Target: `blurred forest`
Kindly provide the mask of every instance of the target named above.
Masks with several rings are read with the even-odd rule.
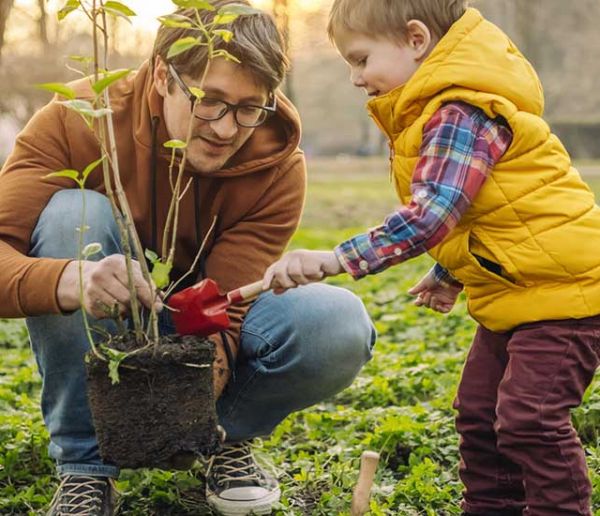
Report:
[[[546,118],[576,158],[600,158],[600,96],[596,81],[600,74],[600,0],[475,0],[470,3],[508,33],[537,69],[544,85],[546,97]],[[304,130],[303,146],[309,155],[370,155],[385,152],[381,135],[364,112],[365,95],[349,83],[347,69],[326,37],[325,29],[330,0],[255,0],[256,5],[273,11],[280,25],[286,32],[293,67],[284,89],[296,103],[302,115]],[[48,94],[34,88],[32,84],[76,78],[76,74],[67,68],[69,55],[90,55],[89,38],[83,33],[78,19],[68,19],[58,24],[55,11],[62,6],[63,0],[0,0],[0,79],[2,86],[0,98],[0,163],[10,150],[16,134],[36,109],[49,99]],[[131,27],[119,20],[112,25],[112,68],[135,67],[150,55],[155,27],[141,24]],[[141,15],[150,8],[148,2],[124,1]],[[151,11],[164,6],[157,14],[169,12],[172,4],[168,1],[153,0]]]

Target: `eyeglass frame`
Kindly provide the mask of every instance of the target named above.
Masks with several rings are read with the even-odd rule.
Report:
[[[271,95],[274,103],[270,106],[266,106],[250,104],[234,104],[223,100],[210,97],[203,97],[211,100],[215,100],[223,103],[226,107],[222,115],[216,118],[207,119],[199,116],[193,111],[198,98],[189,88],[182,79],[179,74],[171,63],[168,63],[168,69],[173,78],[184,94],[190,101],[191,112],[194,117],[201,120],[210,122],[220,120],[232,110],[236,124],[245,128],[255,128],[261,126],[271,116],[277,111],[277,99],[275,95]],[[259,124],[251,126],[245,125],[240,123],[237,117],[238,109],[245,107],[261,108],[268,113],[265,118]]]

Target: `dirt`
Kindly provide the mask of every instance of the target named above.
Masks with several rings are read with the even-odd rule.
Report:
[[[123,468],[168,467],[170,460],[177,454],[211,454],[218,448],[219,444],[213,387],[213,375],[214,345],[207,339],[191,336],[175,336],[162,337],[156,348],[146,347],[127,357],[119,368],[119,383],[113,385],[109,377],[107,363],[90,353],[87,360],[88,384],[88,394],[101,455],[105,462]],[[111,347],[124,351],[136,350],[136,345],[131,335],[110,342]]]

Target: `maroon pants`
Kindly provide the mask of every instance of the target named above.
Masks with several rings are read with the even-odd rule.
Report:
[[[482,515],[520,509],[528,516],[591,515],[590,503],[591,489],[583,449],[570,420],[570,409],[579,405],[599,363],[600,349],[600,316],[580,320],[548,321],[523,325],[508,333],[495,333],[481,327],[477,331],[465,365],[454,406],[458,411],[456,426],[461,438],[459,447],[461,459],[459,473],[465,486],[463,508],[465,512]]]

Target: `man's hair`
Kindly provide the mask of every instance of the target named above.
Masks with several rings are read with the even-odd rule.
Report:
[[[219,29],[230,30],[234,35],[229,43],[218,37],[214,46],[214,50],[224,49],[241,61],[241,65],[253,74],[259,84],[263,85],[271,92],[275,90],[283,80],[288,67],[288,60],[285,54],[282,38],[272,17],[264,12],[258,10],[255,14],[241,15],[230,24],[220,25]],[[179,73],[195,78],[199,77],[207,64],[207,50],[205,46],[195,46],[184,52],[168,59],[167,55],[171,45],[179,39],[191,36],[198,37],[198,32],[188,28],[173,28],[160,25],[154,45],[152,62],[155,67],[157,55],[166,63],[171,63]],[[247,0],[213,0],[209,2],[215,7],[214,11],[201,10],[199,15],[204,23],[209,23],[221,7],[231,4],[251,5]],[[195,10],[190,8],[180,8],[175,13],[195,19]],[[169,73],[167,87],[172,88],[173,79]]]
[[[335,35],[340,30],[347,30],[374,37],[385,37],[398,41],[407,42],[407,22],[414,19],[423,22],[429,29],[434,37],[441,39],[453,23],[463,15],[468,5],[468,0],[334,0],[330,13],[327,31],[331,40],[335,41]]]

